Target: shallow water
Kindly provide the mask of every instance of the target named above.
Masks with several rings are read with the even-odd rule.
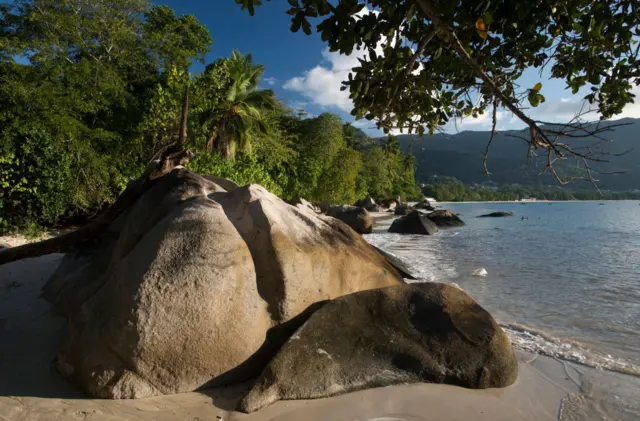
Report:
[[[433,236],[398,235],[385,233],[392,220],[381,221],[366,240],[404,259],[422,280],[457,283],[498,319],[518,348],[591,366],[640,376],[640,207],[638,202],[606,202],[603,206],[598,203],[573,202],[567,203],[450,204],[445,207],[461,215],[468,226],[441,231]],[[498,210],[515,212],[515,216],[503,218],[478,218],[476,216]],[[475,277],[470,274],[482,267],[488,272],[487,277]]]

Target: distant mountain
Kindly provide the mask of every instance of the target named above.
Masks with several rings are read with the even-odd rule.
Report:
[[[416,177],[419,182],[427,182],[435,176],[446,177],[453,177],[467,184],[492,182],[498,185],[510,184],[541,185],[551,185],[556,184],[550,175],[537,175],[544,167],[544,163],[534,161],[530,167],[527,166],[527,146],[522,140],[512,137],[513,135],[527,136],[527,130],[499,132],[493,140],[488,161],[489,176],[483,174],[483,155],[491,132],[467,131],[456,134],[437,134],[433,136],[422,136],[402,135],[398,137],[401,149],[405,151],[411,151],[417,158],[417,170]],[[596,175],[600,180],[599,186],[604,189],[613,190],[625,190],[640,189],[640,119],[623,119],[602,124],[627,124],[606,133],[602,136],[611,141],[605,145],[605,151],[612,153],[629,152],[624,155],[603,157],[609,163],[593,163],[592,167],[604,172],[623,172],[615,175]],[[574,145],[589,145],[599,141],[592,138],[579,140],[569,139],[565,142]],[[588,183],[575,184],[575,188],[587,188],[592,186]]]

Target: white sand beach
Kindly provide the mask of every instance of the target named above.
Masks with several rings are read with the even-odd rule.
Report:
[[[51,362],[65,328],[65,321],[51,314],[49,304],[39,297],[42,286],[63,257],[58,254],[19,261],[0,267],[0,420],[89,420],[93,421],[130,420],[253,420],[258,421],[277,420],[286,421],[309,420],[398,420],[415,421],[438,420],[564,420],[637,419],[631,409],[617,405],[615,396],[597,385],[614,383],[619,385],[636,379],[573,365],[565,362],[518,351],[519,377],[516,384],[505,389],[471,390],[445,385],[417,384],[374,389],[314,401],[282,401],[254,414],[247,415],[233,411],[236,403],[248,385],[175,395],[133,400],[106,400],[90,399],[62,378],[52,367]]]

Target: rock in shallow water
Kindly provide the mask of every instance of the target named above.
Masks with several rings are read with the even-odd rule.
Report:
[[[404,204],[400,203],[395,207],[394,214],[397,215],[401,216],[403,215],[407,215],[409,212],[410,208],[408,204]]]
[[[510,341],[505,333],[490,315],[465,292],[448,284],[426,283],[399,286],[360,292],[335,299],[326,303],[306,321],[280,350],[258,379],[248,394],[240,403],[238,409],[244,412],[253,412],[278,400],[320,398],[368,388],[415,382],[443,383],[471,388],[507,387],[516,380],[518,368]]]
[[[428,200],[425,199],[417,203],[413,206],[413,209],[420,209],[432,211],[435,210]]]
[[[433,222],[439,227],[444,228],[462,226],[466,225],[458,216],[449,210],[437,210],[427,214],[427,218]]]
[[[262,358],[267,330],[289,322],[314,303],[358,291],[403,283],[400,274],[360,236],[336,219],[317,215],[310,209],[290,206],[260,186],[236,187],[229,193],[217,184],[187,170],[175,170],[159,180],[99,238],[76,253],[69,253],[45,288],[44,294],[69,321],[68,331],[58,351],[55,366],[93,398],[135,398],[192,391],[208,385],[235,383],[259,374],[268,361]]]
[[[389,229],[388,232],[392,233],[407,234],[434,235],[438,230],[436,224],[429,219],[428,216],[416,210],[414,210],[406,215],[394,220]]]
[[[515,215],[512,213],[514,212],[494,212],[487,214],[478,216],[479,218],[490,217],[506,217]]]

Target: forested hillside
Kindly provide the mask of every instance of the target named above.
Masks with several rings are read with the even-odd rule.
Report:
[[[484,174],[483,157],[491,132],[475,131],[465,131],[455,134],[438,134],[422,137],[407,135],[397,136],[402,150],[415,154],[417,164],[416,177],[420,182],[427,182],[435,175],[455,178],[467,184],[480,183],[491,181],[499,185],[518,183],[531,186],[552,185],[557,184],[548,173],[538,175],[545,164],[544,160],[527,159],[527,144],[513,136],[527,136],[527,131],[500,131],[493,140],[487,164],[490,175]],[[640,139],[640,119],[623,119],[604,123],[602,125],[620,125],[611,131],[602,133],[601,137],[608,140],[602,146],[606,152],[620,156],[606,155],[600,157],[607,162],[595,162],[590,165],[604,174],[594,173],[594,177],[600,180],[598,184],[602,189],[621,190],[640,189],[640,150],[637,146]],[[596,145],[601,141],[595,138],[567,140],[575,145]],[[589,183],[571,183],[570,188],[595,188]]]
[[[0,4],[0,232],[53,225],[62,222],[86,220],[111,203],[132,178],[140,176],[148,162],[177,140],[182,97],[187,87],[189,94],[188,146],[195,154],[190,169],[233,179],[240,184],[259,183],[285,199],[300,197],[315,201],[349,204],[362,197],[415,196],[420,193],[414,182],[413,158],[394,145],[366,146],[355,129],[330,113],[307,119],[286,108],[271,91],[258,88],[265,67],[252,62],[251,56],[236,54],[210,62],[202,74],[190,74],[187,69],[195,61],[202,61],[212,42],[209,32],[193,15],[178,16],[167,6],[152,6],[144,0],[101,2],[19,0],[13,4]]]

